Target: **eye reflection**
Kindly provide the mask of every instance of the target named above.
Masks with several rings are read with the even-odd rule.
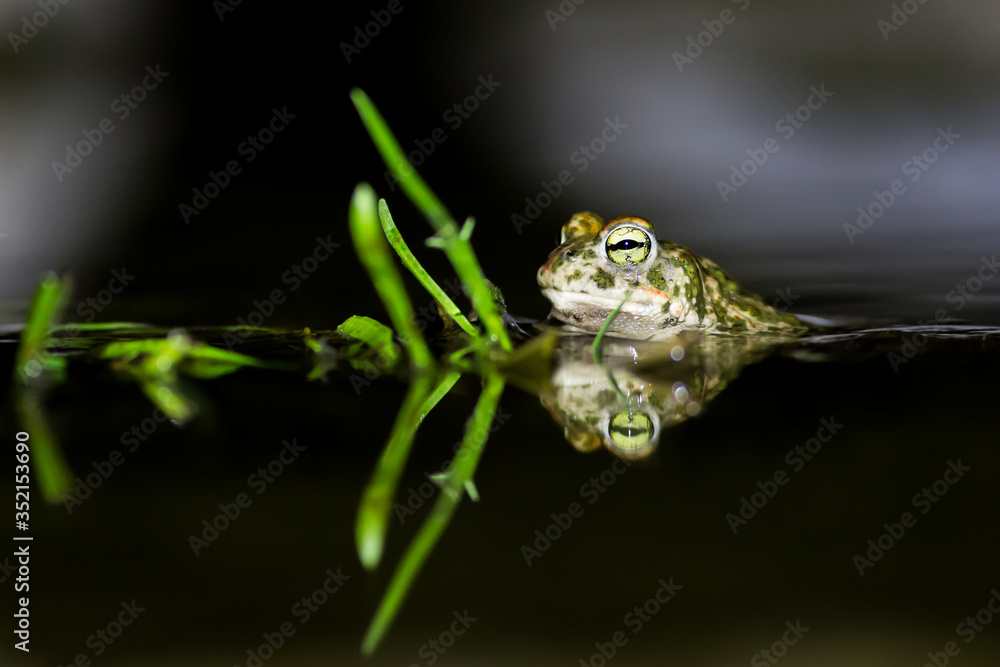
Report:
[[[703,412],[710,402],[738,375],[744,366],[767,357],[773,348],[766,339],[742,337],[708,337],[696,332],[679,333],[668,341],[646,342],[608,337],[603,342],[599,364],[594,363],[591,337],[561,336],[552,353],[553,366],[542,371],[538,392],[540,401],[564,431],[565,438],[579,452],[592,452],[604,446],[615,457],[632,461],[651,457],[658,447],[664,432]],[[683,364],[676,361],[683,350]]]
[[[647,415],[641,412],[622,411],[612,415],[608,420],[607,427],[608,438],[620,455],[627,457],[641,456],[645,449],[653,443],[655,434],[655,426],[653,420]]]

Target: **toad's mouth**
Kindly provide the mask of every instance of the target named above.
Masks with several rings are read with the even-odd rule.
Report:
[[[550,288],[542,289],[542,295],[551,302],[554,310],[569,313],[586,313],[592,317],[606,317],[621,304],[625,295],[612,297],[582,292],[570,292]],[[621,312],[627,315],[648,316],[652,314],[661,314],[663,306],[671,302],[664,293],[657,290],[648,290],[641,288],[634,291],[622,307]]]
[[[541,289],[542,294],[552,303],[555,309],[563,311],[588,310],[593,311],[604,311],[608,314],[619,306],[622,302],[624,295],[612,297],[582,292],[564,291],[551,288]],[[640,288],[635,290],[622,307],[622,312],[647,314],[652,311],[660,311],[664,305],[671,302],[665,293],[647,288]]]

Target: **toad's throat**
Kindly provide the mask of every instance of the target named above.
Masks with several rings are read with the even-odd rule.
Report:
[[[631,317],[663,324],[684,321],[689,324],[695,324],[696,314],[690,313],[688,305],[680,300],[669,301],[650,294],[653,290],[636,290],[628,300],[622,303],[622,298],[546,288],[541,292],[552,304],[554,314],[560,319],[567,322],[596,321],[600,323],[621,305],[619,316],[623,319]]]

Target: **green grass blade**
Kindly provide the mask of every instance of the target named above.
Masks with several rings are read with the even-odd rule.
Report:
[[[208,377],[215,377],[211,372],[211,364],[216,363],[226,367],[226,372],[245,366],[263,368],[285,367],[285,366],[239,353],[219,348],[191,339],[185,334],[172,333],[165,338],[147,338],[113,342],[104,345],[98,352],[98,358],[123,361],[128,361],[143,355],[158,357],[166,355],[171,358],[170,368],[179,363],[194,362],[203,362],[202,368]],[[151,371],[163,371],[164,362],[160,362],[160,369],[152,368]],[[155,358],[150,366],[157,366]]]
[[[33,297],[27,321],[22,336],[22,340],[33,341],[39,341],[44,339],[61,314],[69,288],[68,281],[63,281],[54,273],[49,272],[43,276]]]
[[[70,288],[69,279],[61,279],[54,273],[49,272],[43,276],[33,296],[26,324],[21,336],[15,362],[15,378],[27,382],[39,376],[48,362],[55,360],[49,358],[47,351],[50,331],[61,317]]]
[[[600,356],[601,346],[604,337],[608,329],[623,307],[632,295],[633,291],[629,290],[626,294],[622,301],[606,319],[599,330],[592,345],[593,359],[595,365],[600,365]]]
[[[149,400],[174,423],[181,425],[185,424],[199,412],[198,404],[184,395],[176,378],[154,378],[139,381],[140,388]]]
[[[60,371],[65,361],[62,357],[51,357],[48,352],[49,333],[60,318],[70,289],[69,278],[60,279],[55,273],[47,273],[42,278],[33,298],[16,356],[14,378],[15,386],[14,393],[17,412],[24,429],[30,436],[30,443],[36,478],[43,498],[48,502],[57,502],[61,496],[72,491],[72,476],[56,439],[51,430],[40,399],[45,385],[41,380],[45,369]]]
[[[137,382],[150,400],[173,421],[186,424],[197,412],[197,404],[185,396],[178,379],[182,374],[203,379],[214,379],[246,367],[295,370],[295,364],[262,360],[250,356],[214,347],[193,339],[183,330],[172,330],[163,338],[145,338],[113,342],[105,345],[98,351],[99,358],[110,360],[114,369]]]
[[[350,95],[363,123],[386,164],[406,194],[418,207],[431,223],[435,230],[440,231],[447,227],[456,228],[455,223],[442,203],[410,164],[404,152],[385,121],[368,96],[361,89],[353,89]]]
[[[453,301],[439,286],[422,266],[407,246],[394,222],[384,199],[379,199],[379,214],[385,236],[404,264],[433,298],[438,302],[449,316],[468,334],[478,337],[479,333],[468,320]]]
[[[384,359],[388,365],[393,365],[399,360],[399,348],[393,344],[393,333],[391,329],[378,321],[368,317],[355,315],[350,317],[339,325],[336,330],[339,335],[359,341],[370,348],[374,352]]]
[[[43,498],[47,503],[57,503],[63,495],[73,493],[73,477],[59,445],[49,426],[48,420],[36,392],[29,389],[20,389],[18,399],[18,412],[25,431],[30,435],[31,454],[37,481]]]
[[[472,225],[471,218],[461,230],[445,207],[408,161],[405,154],[383,118],[366,94],[358,88],[351,91],[351,98],[368,132],[389,169],[400,184],[405,194],[414,202],[436,231],[436,236],[428,244],[443,248],[459,276],[469,291],[470,299],[488,335],[506,351],[510,351],[512,346],[501,319],[496,312],[496,307],[469,241]]]
[[[341,346],[334,352],[329,349],[324,353],[322,344],[314,339],[306,339],[306,344],[320,357],[326,354],[335,360],[339,359],[347,361],[353,368],[380,375],[384,372],[391,372],[403,356],[401,349],[394,341],[394,333],[392,329],[377,321],[367,317],[354,315],[350,317],[338,326],[336,330],[340,336],[356,342]],[[311,377],[318,371],[314,368],[309,377]]]
[[[491,340],[500,344],[501,348],[508,352],[512,350],[512,345],[494,300],[492,291],[483,274],[477,258],[469,241],[474,223],[473,219],[469,217],[459,234],[446,234],[440,233],[428,240],[428,245],[437,246],[443,248],[448,258],[468,291],[470,300]]]
[[[397,332],[409,347],[411,365],[418,370],[434,368],[434,359],[414,322],[413,309],[378,219],[376,197],[370,186],[362,183],[354,190],[349,213],[349,224],[357,255],[368,272]]]
[[[418,379],[412,384],[397,417],[389,438],[371,478],[363,493],[356,522],[356,545],[361,562],[366,569],[374,569],[380,561],[383,553],[388,521],[397,484],[405,465],[416,430],[427,415],[451,389],[460,377],[460,373],[453,372],[446,375],[431,392],[427,393],[429,382]]]
[[[362,652],[369,656],[376,649],[400,608],[415,578],[435,545],[448,525],[476,469],[504,387],[504,380],[496,372],[489,372],[486,377],[484,388],[466,428],[464,438],[436,502],[420,530],[405,552],[363,640]]]
[[[497,369],[505,378],[507,382],[533,394],[540,394],[550,389],[550,385],[555,348],[561,337],[550,330],[530,339],[516,348],[512,352],[496,362]]]

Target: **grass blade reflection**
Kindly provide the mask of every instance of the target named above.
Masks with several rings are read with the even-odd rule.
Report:
[[[453,464],[445,478],[441,491],[428,517],[407,549],[391,580],[362,643],[362,652],[367,656],[373,652],[390,626],[414,580],[432,550],[448,525],[472,478],[481,456],[504,386],[504,381],[500,375],[490,371],[485,377],[484,388],[466,428],[465,434]]]
[[[426,416],[451,389],[460,376],[457,372],[448,373],[429,394],[430,377],[419,377],[411,385],[372,477],[363,494],[356,522],[356,545],[361,562],[366,569],[373,570],[381,560],[395,490],[409,454],[416,430]]]

